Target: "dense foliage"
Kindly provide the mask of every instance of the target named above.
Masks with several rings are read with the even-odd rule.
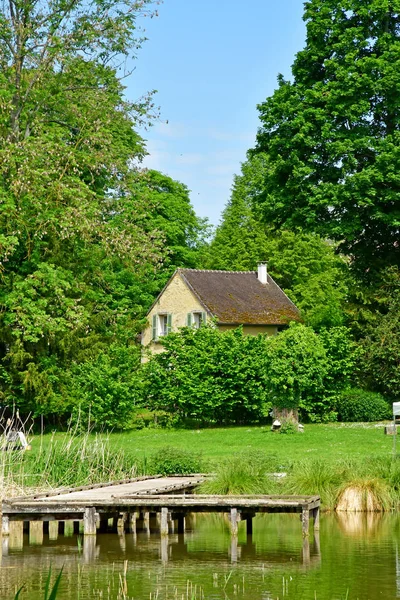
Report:
[[[212,326],[198,329],[182,328],[179,333],[172,333],[162,341],[166,351],[152,357],[143,369],[141,401],[151,408],[165,410],[179,416],[182,421],[190,419],[202,424],[221,423],[242,423],[256,421],[267,414],[272,405],[268,400],[266,385],[266,339],[262,337],[244,336],[241,329],[221,333]]]
[[[373,328],[371,328],[362,343],[363,353],[361,357],[360,364],[363,381],[367,383],[371,389],[378,391],[391,398],[397,401],[400,396],[400,293],[397,293],[392,300],[387,314],[382,316]]]
[[[266,163],[266,172],[261,191],[256,200],[266,222],[277,227],[298,228],[318,233],[338,241],[341,250],[352,257],[355,266],[369,279],[378,277],[380,269],[391,265],[398,266],[400,261],[399,230],[399,199],[400,97],[398,91],[398,74],[400,66],[400,15],[398,3],[385,0],[309,0],[305,5],[304,19],[307,27],[306,47],[297,54],[292,68],[294,80],[286,80],[280,75],[278,90],[259,106],[261,124],[253,154],[264,153]]]
[[[334,329],[330,335],[325,331],[318,335],[310,328],[300,324],[294,324],[277,336],[245,336],[241,328],[221,333],[213,325],[198,329],[182,328],[179,333],[172,333],[164,340],[165,352],[153,356],[143,368],[141,374],[141,389],[136,400],[153,409],[166,411],[180,417],[182,422],[194,421],[201,424],[248,423],[264,420],[272,407],[299,408],[302,418],[314,421],[335,420],[334,401],[339,391],[348,384],[354,361],[354,350],[345,328]]]
[[[262,180],[265,175],[265,163],[262,154],[242,165],[242,174],[235,179],[231,197],[222,215],[222,221],[216,231],[206,256],[205,267],[210,268],[228,270],[254,270],[260,260],[267,260],[269,272],[300,310],[306,323],[316,328],[341,325],[345,318],[343,306],[346,298],[349,278],[347,263],[341,257],[336,255],[334,246],[321,239],[318,235],[284,230],[276,231],[262,223],[257,217],[252,205],[255,196],[260,192]]]
[[[0,394],[2,403],[15,403],[21,410],[56,417],[62,421],[80,409],[102,426],[126,427],[124,416],[131,401],[130,380],[137,350],[133,346],[146,310],[175,265],[195,264],[196,245],[204,226],[193,212],[186,187],[159,173],[140,170],[139,163],[147,150],[136,130],[139,125],[151,121],[155,110],[150,94],[136,102],[127,101],[120,78],[119,57],[135,54],[141,43],[136,19],[150,13],[150,0],[47,2],[12,0],[0,10],[0,275],[1,279],[0,298]]]
[[[384,420],[392,418],[392,412],[391,407],[387,401],[381,394],[367,391],[359,388],[350,388],[342,392],[338,398],[336,404],[339,420],[347,422],[367,422]]]

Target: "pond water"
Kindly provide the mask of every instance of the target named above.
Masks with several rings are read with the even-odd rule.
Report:
[[[25,583],[20,599],[43,600],[46,578],[51,567],[53,579],[63,566],[63,572],[57,600],[119,599],[152,600],[225,600],[241,599],[262,600],[388,600],[400,598],[400,515],[322,514],[320,534],[313,535],[311,527],[309,540],[303,542],[300,521],[297,515],[258,515],[254,520],[252,536],[247,536],[244,523],[240,523],[238,539],[231,538],[227,520],[222,515],[197,515],[193,520],[192,529],[181,535],[171,534],[165,540],[155,533],[120,534],[100,534],[96,537],[83,537],[66,531],[67,535],[52,536],[32,529],[30,536],[23,534],[20,526],[12,527],[10,537],[2,539],[2,558],[0,568],[0,599],[12,600],[18,588]]]

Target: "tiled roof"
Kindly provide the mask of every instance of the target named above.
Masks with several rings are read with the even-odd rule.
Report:
[[[217,318],[218,322],[222,324],[275,325],[285,324],[293,320],[300,320],[300,315],[297,308],[268,274],[267,284],[263,284],[258,280],[256,272],[250,271],[245,272],[189,269],[178,269],[178,271],[206,309]]]

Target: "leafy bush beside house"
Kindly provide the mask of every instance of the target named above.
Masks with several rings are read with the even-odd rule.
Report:
[[[255,422],[267,415],[272,405],[268,397],[267,378],[267,362],[268,358],[267,341],[263,336],[245,336],[241,329],[221,333],[211,326],[198,329],[183,328],[177,333],[173,333],[163,339],[164,352],[154,356],[142,369],[142,387],[143,401],[151,409],[168,411],[180,416],[181,420],[194,419],[204,424],[243,423]]]
[[[204,326],[199,329],[182,328],[178,333],[172,333],[163,340],[165,352],[153,356],[147,364],[142,367],[139,378],[141,403],[152,410],[163,410],[174,414],[183,421],[193,419],[202,424],[212,424],[249,423],[262,421],[267,417],[272,406],[283,408],[300,408],[301,418],[317,422],[336,419],[335,400],[339,392],[348,385],[352,370],[354,350],[346,328],[341,327],[318,334],[303,324],[292,324],[288,329],[273,337],[244,335],[241,328],[221,333],[211,326]]]

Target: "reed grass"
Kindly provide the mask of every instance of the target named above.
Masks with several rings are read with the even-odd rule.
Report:
[[[373,479],[358,479],[350,481],[343,485],[338,491],[334,509],[338,511],[363,512],[383,512],[391,509],[393,505],[393,499],[388,484],[380,479],[375,478]]]
[[[204,483],[199,489],[199,493],[210,494],[234,495],[237,494],[272,494],[276,492],[278,487],[276,479],[270,474],[277,469],[274,459],[261,453],[245,452],[221,462],[217,467],[215,476],[211,480]]]
[[[26,451],[19,449],[0,452],[0,498],[7,497],[29,493],[33,490],[45,490],[63,487],[70,487],[134,477],[142,472],[142,466],[132,462],[122,449],[117,450],[111,447],[109,435],[98,435],[94,436],[89,432],[81,433],[77,426],[61,436],[54,433],[45,445],[42,436],[35,437],[32,441],[38,448],[35,452]]]

